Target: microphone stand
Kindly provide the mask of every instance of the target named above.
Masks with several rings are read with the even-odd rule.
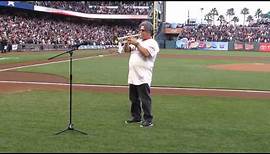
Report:
[[[70,57],[69,66],[69,72],[70,76],[69,85],[69,105],[70,109],[69,116],[69,123],[66,129],[63,130],[59,132],[55,133],[55,135],[57,135],[69,130],[77,131],[78,132],[82,134],[87,135],[87,133],[81,131],[74,128],[73,126],[74,126],[72,122],[72,59],[73,51],[77,50],[78,48],[78,46],[75,47],[69,50],[58,55],[52,57],[47,60],[49,60],[53,59],[59,56],[69,53]]]

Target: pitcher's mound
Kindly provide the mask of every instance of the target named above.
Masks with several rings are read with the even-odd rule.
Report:
[[[247,71],[264,72],[270,72],[270,64],[260,63],[244,63],[242,64],[230,64],[214,65],[209,65],[208,68],[223,70],[227,70],[240,71]]]

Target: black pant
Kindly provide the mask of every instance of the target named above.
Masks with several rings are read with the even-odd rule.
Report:
[[[4,46],[3,43],[2,45],[0,41],[0,52],[3,53],[4,51]]]
[[[151,112],[152,106],[152,102],[150,94],[150,88],[148,84],[136,85],[130,84],[129,87],[129,98],[131,102],[131,114],[133,118],[137,120],[141,120],[141,106],[144,112],[143,117],[145,121],[152,122],[153,116]]]

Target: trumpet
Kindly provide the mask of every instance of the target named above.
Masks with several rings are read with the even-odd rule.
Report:
[[[132,35],[120,37],[116,38],[120,41],[122,41],[128,38],[133,37],[139,37],[141,35],[139,34],[134,34],[136,35]]]

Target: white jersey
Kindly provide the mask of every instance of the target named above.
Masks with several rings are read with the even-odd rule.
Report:
[[[150,54],[149,57],[144,57],[137,48],[136,48],[132,45],[130,46],[133,46],[130,56],[129,61],[129,67],[128,80],[128,84],[139,85],[146,83],[150,86],[151,86],[152,76],[153,69],[155,60],[158,52],[159,52],[159,47],[157,42],[153,39],[144,40],[139,39],[138,41],[142,47],[146,48]]]

